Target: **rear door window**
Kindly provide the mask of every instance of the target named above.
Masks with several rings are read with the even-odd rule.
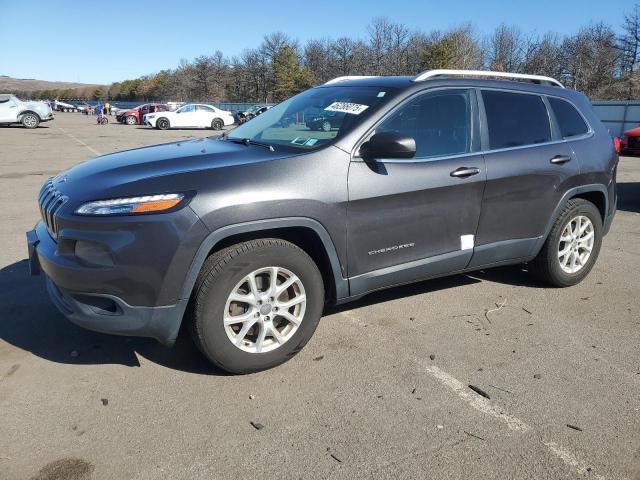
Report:
[[[552,97],[548,97],[549,102],[554,112],[556,118],[563,138],[571,137],[585,134],[590,130],[583,118],[573,105],[564,100]]]
[[[552,137],[548,113],[543,100],[539,95],[487,90],[483,90],[482,94],[486,115],[490,150],[539,144],[551,141]]]

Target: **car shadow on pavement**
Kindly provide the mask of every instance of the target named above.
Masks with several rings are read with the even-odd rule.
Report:
[[[541,282],[527,272],[523,265],[515,265],[475,271],[464,274],[449,276],[427,280],[416,283],[399,286],[371,293],[356,301],[328,308],[325,312],[326,315],[400,299],[478,283],[487,281],[517,286],[525,286],[533,288],[550,288],[549,286]]]
[[[617,210],[640,213],[640,182],[629,182],[625,183],[617,183],[618,197]]]
[[[171,348],[164,347],[153,339],[108,335],[83,329],[69,322],[50,302],[46,290],[43,277],[29,277],[27,260],[23,260],[0,269],[0,339],[8,343],[49,361],[65,364],[118,364],[133,367],[140,366],[138,356],[165,367],[186,372],[207,375],[226,375],[226,373],[213,367],[197,349],[186,331],[181,331],[175,345]]]

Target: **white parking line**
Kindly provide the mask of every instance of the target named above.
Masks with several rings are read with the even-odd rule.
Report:
[[[585,475],[591,473],[591,471],[584,462],[576,458],[573,454],[554,442],[547,442],[543,441],[542,443],[553,453],[564,461],[568,465],[574,468],[577,474]],[[594,474],[593,477],[599,480],[604,480],[603,475]]]
[[[469,391],[468,387],[458,380],[437,367],[432,365],[425,366],[427,372],[433,377],[452,390],[467,403],[474,408],[479,411],[492,416],[506,423],[509,428],[513,430],[525,432],[531,430],[531,427],[519,419],[505,413],[499,408],[489,402],[489,400]]]
[[[512,430],[524,433],[533,431],[533,427],[518,418],[507,413],[501,408],[493,404],[487,399],[469,391],[468,387],[459,380],[436,366],[428,364],[421,360],[415,359],[417,363],[423,366],[428,374],[458,395],[462,400],[475,409],[481,412],[492,416],[503,422]],[[577,473],[582,475],[589,474],[598,480],[605,480],[604,476],[596,474],[581,460],[565,448],[555,442],[547,441],[543,439],[541,443],[554,455],[560,459]],[[368,326],[355,314],[348,310],[340,313],[359,326]]]
[[[101,153],[91,147],[64,129],[60,127],[58,127],[62,132],[78,143],[86,148],[96,156],[100,156],[102,154]]]

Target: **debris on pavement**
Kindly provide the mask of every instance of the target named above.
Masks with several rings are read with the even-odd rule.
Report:
[[[498,311],[505,307],[507,302],[507,298],[501,303],[495,303],[496,307],[496,308],[485,310],[484,316],[491,325],[491,322],[489,318],[489,313]]]
[[[324,357],[324,355],[319,355],[321,356],[318,356],[314,358],[313,357],[313,361],[319,361],[323,359]]]
[[[108,399],[104,398],[103,399],[102,397],[101,402],[103,406],[107,406],[108,404]]]
[[[443,429],[444,427],[444,426],[439,424],[439,425],[436,426],[437,429]]]
[[[251,421],[250,424],[257,430],[262,430],[264,427],[265,426],[260,423],[256,423],[258,422]]]
[[[471,385],[468,385],[469,388],[481,396],[486,397],[484,398],[490,399],[490,396],[484,391],[478,387],[470,384]]]
[[[484,441],[485,439],[481,437],[470,432],[464,431],[463,429],[463,432],[469,436],[470,436],[477,439],[482,440]]]
[[[431,361],[435,360],[435,356],[436,355],[433,354],[429,355],[430,360],[433,360]]]
[[[251,400],[255,399],[255,395],[251,394],[249,396],[250,401]]]
[[[524,307],[521,307],[523,311],[529,314],[529,315],[533,315],[533,313],[531,311]]]
[[[575,430],[578,431],[582,432],[583,431],[580,427],[570,424],[566,424],[567,427]]]
[[[513,393],[508,390],[494,385],[488,385],[491,387],[504,392],[508,393],[512,394],[510,393]]]
[[[330,455],[333,459],[339,463],[342,463],[342,460],[335,455],[336,454],[331,453]]]
[[[535,379],[541,379],[542,375],[540,374],[534,374],[533,377]]]

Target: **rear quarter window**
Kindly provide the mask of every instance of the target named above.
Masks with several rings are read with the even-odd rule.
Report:
[[[549,102],[554,112],[562,137],[565,138],[582,135],[588,132],[589,128],[583,118],[574,106],[570,103],[564,100],[552,97],[548,97]]]
[[[496,149],[507,148],[538,144],[548,142],[552,139],[548,113],[544,101],[539,95],[486,90],[482,94],[487,121],[490,149]]]

